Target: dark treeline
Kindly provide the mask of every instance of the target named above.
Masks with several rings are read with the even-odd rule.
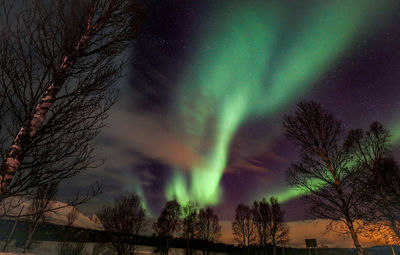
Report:
[[[29,243],[39,240],[58,241],[59,254],[64,254],[64,250],[79,249],[83,251],[85,247],[76,245],[72,248],[71,243],[85,243],[89,242],[104,243],[103,249],[111,250],[117,254],[129,254],[134,253],[138,245],[142,245],[154,247],[154,254],[168,254],[170,248],[183,248],[187,254],[194,254],[197,249],[206,255],[212,252],[235,254],[279,254],[277,247],[288,243],[288,228],[284,221],[284,214],[276,198],[264,199],[255,202],[250,206],[241,204],[237,206],[235,219],[232,223],[233,236],[236,245],[220,243],[221,229],[218,216],[212,208],[201,208],[194,202],[190,201],[182,206],[174,199],[166,202],[164,208],[152,226],[153,233],[151,237],[146,237],[142,235],[148,230],[148,220],[145,216],[146,212],[142,205],[141,199],[137,194],[129,192],[123,192],[115,198],[113,203],[107,205],[97,214],[105,231],[97,231],[77,228],[73,225],[77,218],[78,211],[72,207],[67,216],[67,223],[62,226],[47,224],[46,220],[41,224],[36,226],[36,231],[31,232],[32,222],[30,218],[25,219],[18,223],[18,231],[12,234],[11,226],[3,228],[4,230],[2,239],[6,239],[13,235],[19,244],[23,240],[29,240]],[[34,248],[25,244],[24,248],[28,250]]]
[[[268,199],[264,198],[259,201],[254,201],[252,206],[241,204],[237,206],[235,219],[232,223],[232,230],[234,241],[237,246],[218,243],[221,232],[219,218],[212,208],[200,208],[195,202],[190,201],[183,205],[179,204],[175,199],[167,201],[157,220],[152,224],[153,237],[148,245],[155,247],[154,253],[166,255],[171,247],[185,249],[186,254],[191,255],[197,250],[201,250],[204,255],[210,254],[210,252],[218,252],[231,253],[235,250],[251,254],[259,253],[266,254],[277,254],[277,247],[286,245],[289,240],[288,235],[289,231],[288,227],[284,222],[284,214],[277,199],[272,197]],[[106,205],[100,213],[99,217],[106,231],[119,234],[111,236],[107,241],[118,255],[134,251],[139,242],[135,237],[146,229],[145,211],[142,207],[140,197],[133,193],[122,193],[115,201],[113,205]]]
[[[221,228],[218,215],[214,212],[212,208],[199,208],[197,204],[191,201],[182,206],[174,199],[167,202],[165,206],[157,220],[153,225],[154,234],[153,235],[156,239],[156,247],[154,251],[157,254],[168,254],[170,247],[184,248],[188,255],[194,254],[194,250],[202,250],[203,254],[210,254],[211,251],[222,252],[227,249],[225,245],[219,244],[217,242],[221,234]]]
[[[237,206],[235,218],[232,225],[234,240],[240,247],[248,247],[255,246],[266,250],[268,246],[273,248],[273,254],[276,254],[276,247],[279,245],[287,245],[289,240],[289,228],[284,222],[284,211],[281,210],[277,198],[272,197],[268,200],[264,198],[259,201],[254,201],[252,206],[241,204]]]
[[[34,246],[37,242],[47,241],[85,243],[105,243],[119,238],[128,242],[130,239],[135,240],[135,244],[144,246],[155,247],[162,241],[161,238],[153,236],[132,235],[128,238],[124,237],[120,234],[106,231],[94,230],[49,224],[42,224],[36,231],[32,241]],[[207,242],[203,240],[193,239],[193,250],[203,250],[204,247],[207,247],[209,252],[218,253],[248,255],[252,254],[257,255],[273,254],[273,248],[270,244],[262,248],[252,245],[248,247],[241,247],[236,245],[216,242]],[[28,234],[29,222],[20,222],[14,236],[16,240],[16,245],[22,248],[25,243]],[[293,254],[304,255],[308,254],[308,249],[284,248],[281,247],[276,250],[276,254]],[[6,231],[0,231],[0,240],[6,240],[8,231],[12,228],[13,221],[9,220],[1,220],[0,225],[1,229]],[[350,249],[318,249],[319,254],[356,254]],[[186,249],[186,239],[182,238],[172,238],[170,248],[177,248]],[[65,232],[68,228],[68,236],[65,240]]]
[[[130,192],[122,192],[111,204],[105,205],[97,215],[105,231],[85,229],[74,227],[79,213],[76,208],[71,208],[66,216],[67,220],[64,225],[54,225],[49,223],[50,218],[45,217],[42,209],[38,210],[37,217],[42,217],[40,224],[36,224],[35,217],[26,217],[18,218],[19,222],[8,220],[2,220],[0,239],[6,240],[11,238],[16,241],[17,246],[27,251],[34,249],[37,241],[54,241],[58,242],[57,248],[58,254],[65,254],[73,250],[79,250],[83,254],[86,248],[86,243],[103,243],[100,249],[104,251],[111,250],[117,254],[129,254],[134,253],[138,245],[151,246],[156,254],[168,254],[170,248],[183,248],[187,254],[194,254],[197,249],[206,255],[212,252],[234,254],[280,254],[276,247],[287,243],[288,228],[283,221],[284,212],[280,210],[280,206],[277,199],[273,198],[254,201],[253,206],[238,205],[236,212],[236,217],[232,224],[233,234],[236,245],[220,243],[221,229],[218,216],[212,208],[201,208],[195,203],[191,201],[182,206],[175,200],[168,201],[157,219],[152,226],[153,233],[151,237],[142,236],[148,229],[149,223],[141,199],[137,194]],[[11,230],[17,225],[16,231]],[[45,198],[46,206],[49,200]]]

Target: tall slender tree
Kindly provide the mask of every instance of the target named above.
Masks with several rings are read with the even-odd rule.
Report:
[[[255,229],[256,229],[258,243],[260,247],[264,247],[270,244],[273,246],[273,253],[276,254],[276,249],[277,245],[286,244],[289,240],[289,229],[286,223],[284,223],[284,211],[281,210],[280,205],[276,197],[272,197],[268,200],[264,198],[259,201],[254,201],[252,209],[254,220]]]
[[[232,223],[233,237],[234,235],[234,241],[243,247],[247,247],[255,243],[256,239],[256,231],[253,216],[252,209],[248,206],[243,204],[239,204],[236,209],[235,219]]]
[[[270,206],[268,202],[264,197],[262,200],[258,201],[254,201],[252,208],[254,217],[254,222],[257,234],[258,245],[261,247],[266,247],[270,240],[271,218],[272,220],[271,210]]]
[[[289,239],[289,229],[286,223],[284,223],[284,211],[281,210],[280,205],[278,202],[277,198],[272,197],[270,198],[271,214],[271,220],[270,237],[271,243],[273,247],[273,254],[275,255],[276,253],[276,249],[277,245],[284,244],[288,243]]]
[[[186,247],[185,251],[186,255],[192,255],[194,254],[193,247],[193,241],[198,234],[198,214],[199,212],[198,207],[196,203],[192,201],[189,201],[183,208],[183,213],[182,228],[183,236],[186,240]]]
[[[181,220],[180,218],[182,214],[181,207],[178,202],[174,199],[167,202],[159,217],[155,223],[154,222],[153,228],[155,232],[155,236],[159,238],[161,242],[155,250],[155,253],[164,255],[168,254],[172,239],[174,235],[180,229],[181,225]]]
[[[99,162],[94,159],[92,153],[95,147],[94,139],[104,125],[108,111],[117,99],[118,90],[113,86],[121,74],[122,68],[126,62],[120,55],[136,35],[143,16],[143,9],[137,0],[41,0],[19,1],[0,0],[0,28],[2,36],[0,40],[0,145],[0,198],[7,196],[33,194],[37,187],[73,176],[85,169],[97,166]]]
[[[291,165],[287,172],[287,181],[292,185],[303,190],[308,194],[305,198],[310,205],[308,215],[314,218],[324,218],[343,222],[346,227],[346,232],[350,234],[354,244],[359,254],[363,254],[364,250],[359,241],[359,229],[355,223],[357,219],[362,217],[358,209],[359,199],[357,186],[352,177],[349,168],[349,163],[352,161],[350,156],[343,147],[344,131],[341,122],[337,120],[319,104],[315,102],[302,102],[297,105],[297,111],[292,115],[286,116],[283,123],[284,130],[287,138],[293,140],[300,149],[301,155],[300,162]]]
[[[217,214],[210,208],[209,207],[205,209],[203,208],[202,207],[199,211],[199,238],[203,240],[206,240],[210,242],[214,242],[215,241],[219,238],[221,230],[221,227],[219,223],[219,219]]]
[[[217,214],[210,208],[209,207],[205,209],[203,208],[202,207],[199,211],[199,229],[198,238],[201,240],[207,241],[208,243],[217,241],[221,233],[221,227],[219,223],[219,219]],[[209,254],[209,252],[206,247],[204,247],[203,252],[204,255]]]

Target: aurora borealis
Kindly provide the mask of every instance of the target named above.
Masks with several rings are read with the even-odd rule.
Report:
[[[240,203],[249,203],[264,196],[277,196],[284,205],[289,219],[301,219],[302,213],[298,198],[302,193],[287,186],[285,182],[285,170],[298,156],[294,146],[283,137],[281,127],[283,115],[292,111],[299,100],[312,99],[319,101],[345,123],[348,128],[365,128],[373,121],[378,120],[393,131],[393,143],[400,141],[400,92],[397,88],[400,83],[400,68],[399,33],[400,29],[399,4],[394,1],[355,0],[329,1],[277,1],[195,1],[171,0],[161,1],[148,1],[148,19],[139,38],[132,44],[132,62],[126,71],[127,78],[121,82],[121,98],[110,116],[110,126],[101,135],[99,140],[100,156],[106,157],[109,161],[92,175],[107,181],[106,189],[117,192],[122,188],[135,191],[144,197],[144,204],[150,214],[157,215],[166,200],[176,196],[181,203],[194,199],[202,206],[214,206],[222,219],[231,219],[236,205]],[[98,199],[108,202],[113,192]]]
[[[294,27],[285,32],[284,26],[290,11],[287,4],[277,1],[263,1],[245,2],[234,1],[219,4],[215,7],[218,14],[210,17],[210,22],[217,24],[200,34],[200,47],[210,49],[193,55],[188,71],[184,70],[177,97],[183,97],[175,106],[182,115],[184,129],[190,137],[195,137],[195,143],[190,145],[197,151],[203,151],[202,155],[204,159],[200,164],[195,164],[191,169],[190,186],[177,169],[167,188],[167,198],[177,197],[178,201],[185,203],[189,200],[197,201],[201,205],[214,205],[219,202],[221,193],[219,183],[225,169],[231,141],[240,125],[256,116],[266,116],[280,113],[282,108],[298,96],[306,93],[327,68],[353,40],[357,39],[360,30],[369,24],[370,18],[376,18],[381,10],[388,7],[384,1],[377,9],[373,1],[350,2],[345,6],[340,2],[326,1],[311,7]],[[201,143],[210,135],[207,129],[212,119],[214,121],[213,140],[209,148],[204,148]],[[282,202],[300,194],[292,190],[276,194]],[[288,43],[281,45],[279,40],[283,37],[288,37]],[[332,34],[339,35],[332,41]],[[190,101],[190,104],[181,103]],[[189,119],[189,124],[185,123]]]

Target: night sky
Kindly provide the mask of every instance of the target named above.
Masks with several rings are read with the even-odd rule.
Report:
[[[142,195],[148,214],[156,218],[167,200],[175,196],[181,202],[195,200],[202,206],[212,206],[223,220],[233,219],[235,207],[240,203],[250,203],[264,196],[277,196],[282,203],[289,221],[302,220],[304,216],[300,193],[285,184],[285,169],[298,158],[297,148],[282,135],[282,117],[294,111],[297,103],[302,100],[316,100],[343,122],[346,128],[367,128],[372,121],[379,121],[392,131],[394,144],[400,143],[400,10],[399,1],[382,0],[336,1],[266,1],[224,1],[152,0],[147,2],[148,17],[140,34],[129,52],[131,60],[119,85],[121,89],[120,100],[110,113],[109,126],[102,131],[98,143],[98,157],[108,159],[99,169],[90,170],[73,180],[76,187],[84,187],[97,179],[105,184],[105,192],[82,209],[92,213],[122,190],[130,190]],[[394,156],[400,159],[397,149]]]

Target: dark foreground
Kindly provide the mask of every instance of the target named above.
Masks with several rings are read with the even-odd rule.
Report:
[[[62,242],[79,243],[83,243],[87,244],[84,252],[88,255],[112,254],[109,250],[98,244],[110,242],[110,240],[118,240],[118,234],[109,232],[77,228],[69,228],[67,230],[62,226],[50,224],[46,224],[38,228],[33,238],[33,244],[31,250],[35,255],[57,253],[56,244]],[[231,244],[206,242],[201,240],[193,240],[192,245],[194,251],[196,255],[204,254],[215,255],[225,254],[242,255],[266,255],[273,254],[273,246],[268,246],[263,248],[257,247],[251,247],[243,248],[235,246]],[[356,254],[355,249],[324,248],[312,249],[288,248],[276,247],[276,255],[312,255],[316,254],[321,255],[346,255]],[[151,254],[153,249],[163,243],[164,240],[154,237],[134,235],[128,239],[138,246],[139,252],[136,254]],[[12,237],[12,240],[6,251],[19,252],[23,247],[28,236],[29,223],[25,222],[19,222],[15,231]],[[2,251],[5,241],[8,237],[13,225],[14,221],[10,220],[0,220],[0,251]],[[176,255],[185,254],[185,249],[187,246],[187,240],[180,238],[176,238],[172,241],[170,254]],[[390,246],[378,246],[367,249],[373,255],[393,255],[392,250]],[[396,246],[394,250],[396,254],[400,254],[400,247]],[[64,234],[68,231],[68,235]]]

